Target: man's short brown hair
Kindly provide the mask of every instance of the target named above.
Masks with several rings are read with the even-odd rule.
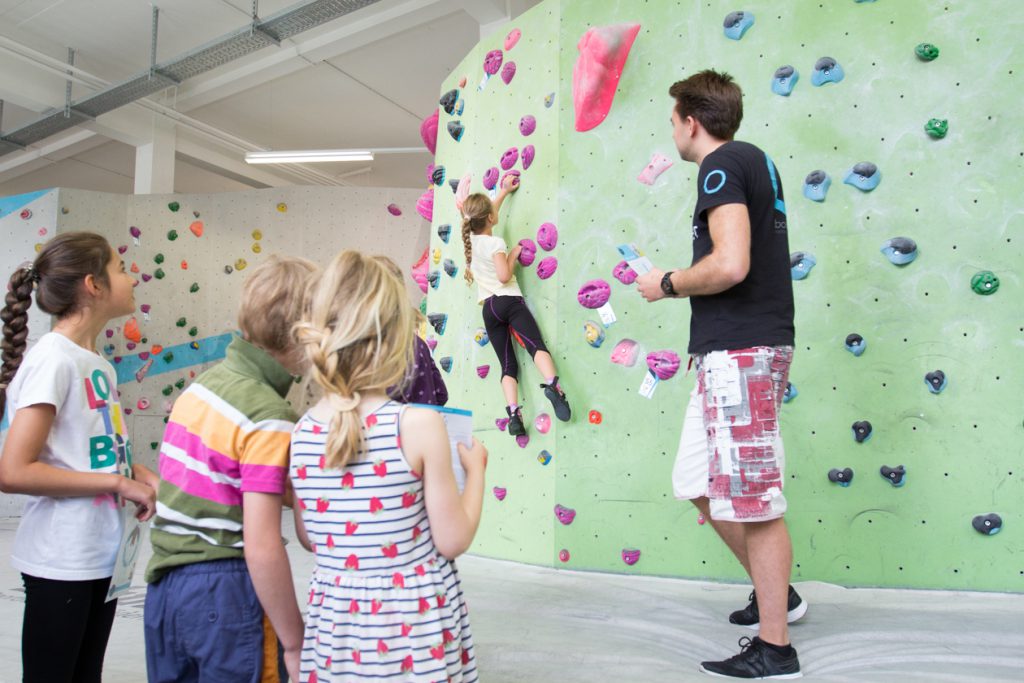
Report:
[[[301,316],[303,302],[307,285],[317,268],[312,262],[301,258],[272,255],[255,269],[244,282],[238,317],[238,324],[244,339],[269,352],[286,352],[295,345],[291,330]]]
[[[731,140],[740,126],[743,114],[742,101],[742,91],[729,74],[717,72],[713,70],[705,70],[672,85],[668,93],[676,99],[676,111],[681,119],[691,116],[698,121],[710,135],[721,140]]]

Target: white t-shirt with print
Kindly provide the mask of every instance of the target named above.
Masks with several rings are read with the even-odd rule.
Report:
[[[12,423],[18,409],[40,404],[55,405],[56,413],[52,427],[38,460],[54,467],[84,472],[116,473],[131,463],[131,450],[125,418],[119,400],[114,367],[102,357],[81,347],[59,333],[46,333],[28,352],[8,389],[8,418]],[[28,496],[11,554],[12,566],[27,575],[55,580],[78,581],[101,579],[112,576],[121,534],[121,517],[113,493],[91,497]]]
[[[508,254],[508,249],[504,239],[496,236],[482,234],[480,235],[471,235],[472,256],[470,270],[478,287],[478,302],[482,302],[489,297],[494,295],[509,296],[523,296],[514,274],[507,283],[503,283],[498,279],[493,257],[497,253]]]

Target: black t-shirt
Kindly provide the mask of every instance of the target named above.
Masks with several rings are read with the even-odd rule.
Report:
[[[746,205],[750,216],[751,236],[750,268],[747,277],[740,283],[718,294],[692,297],[689,354],[701,354],[717,350],[731,350],[760,346],[794,345],[794,309],[785,206],[781,179],[771,159],[757,147],[747,142],[729,141],[705,157],[698,172],[698,198],[693,221],[693,264],[711,252],[713,245],[709,231],[707,217],[708,210],[724,204],[740,203]]]

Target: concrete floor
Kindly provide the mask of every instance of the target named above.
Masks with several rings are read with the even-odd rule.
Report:
[[[745,604],[750,587],[687,581],[553,570],[467,556],[458,561],[468,599],[481,677],[485,683],[678,683],[715,680],[696,671],[700,660],[727,657],[737,651],[736,640],[752,632],[727,624],[727,613]],[[843,588],[809,581],[797,587],[810,606],[807,616],[792,628],[792,639],[799,652],[805,678],[810,681],[936,682],[1024,681],[1024,595]],[[120,601],[107,655],[104,680],[108,683],[139,683],[145,680],[142,616],[144,589],[140,579],[130,595]],[[20,681],[21,579],[6,561],[18,520],[0,518],[0,671],[0,683]],[[289,544],[297,592],[302,595],[313,562],[295,541]],[[140,573],[148,558],[148,551],[140,558]]]

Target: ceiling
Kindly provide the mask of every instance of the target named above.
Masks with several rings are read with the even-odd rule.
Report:
[[[55,186],[133,193],[137,147],[153,141],[153,125],[175,131],[174,191],[210,192],[302,184],[419,187],[425,184],[424,168],[432,160],[419,139],[419,122],[436,108],[440,84],[477,42],[542,0],[380,0],[374,4],[191,79],[139,103],[130,104],[15,153],[0,156],[0,197]],[[0,0],[0,98],[5,102],[0,127],[5,133],[37,118],[45,109],[64,107],[66,81],[55,65],[67,61],[69,47],[74,48],[78,82],[73,83],[72,101],[88,95],[106,83],[116,83],[149,69],[153,3],[159,7],[157,64],[250,24],[251,0]],[[244,149],[356,148],[417,147],[419,152],[378,155],[375,161],[284,166],[249,166],[242,161]],[[261,19],[295,5],[297,0],[259,0],[258,12]]]

